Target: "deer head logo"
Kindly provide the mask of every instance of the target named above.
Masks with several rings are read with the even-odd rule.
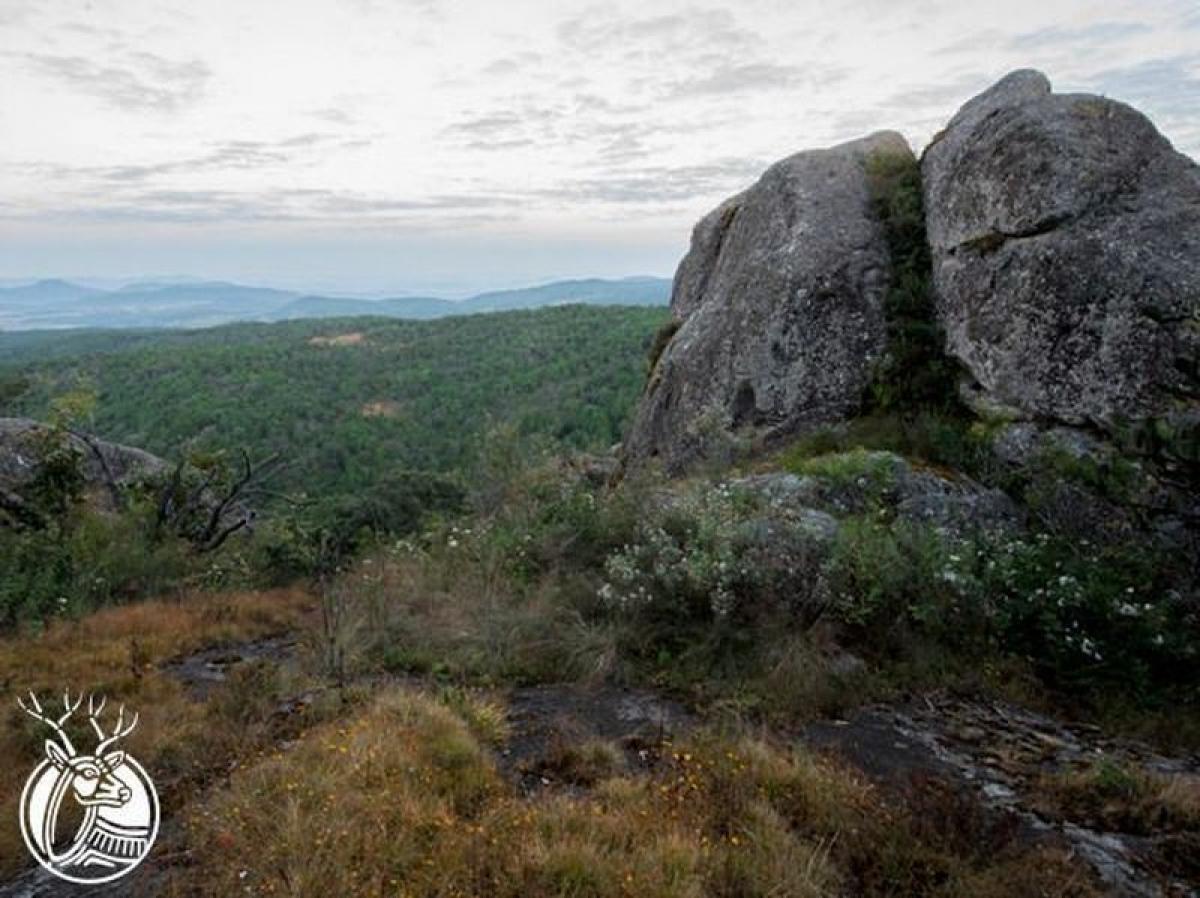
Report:
[[[47,870],[65,880],[86,884],[108,882],[127,874],[147,856],[156,836],[159,819],[159,804],[153,784],[139,763],[116,745],[137,727],[138,714],[127,720],[124,704],[120,708],[110,732],[106,733],[101,718],[107,700],[88,696],[87,721],[97,736],[97,744],[90,754],[76,750],[65,725],[83,703],[82,693],[72,701],[69,691],[63,695],[62,712],[48,712],[32,691],[27,700],[17,699],[22,710],[49,728],[54,738],[44,741],[45,758],[28,779],[21,800],[21,825],[26,844],[34,858]],[[68,798],[82,807],[82,821],[73,835],[58,833],[59,812]]]

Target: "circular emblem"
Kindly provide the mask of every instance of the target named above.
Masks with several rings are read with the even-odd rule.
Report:
[[[44,742],[45,757],[28,778],[20,802],[20,827],[28,850],[42,867],[61,879],[80,884],[108,883],[130,873],[149,853],[157,836],[160,814],[157,793],[144,767],[116,745],[136,727],[137,715],[127,722],[123,705],[111,732],[106,734],[99,719],[105,703],[89,697],[87,719],[99,740],[91,754],[76,750],[63,727],[82,702],[82,694],[72,703],[69,694],[63,696],[63,712],[57,717],[43,709],[36,696],[30,692],[29,703],[18,701],[24,711],[48,726],[55,737]]]

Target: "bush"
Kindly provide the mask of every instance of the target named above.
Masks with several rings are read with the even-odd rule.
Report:
[[[1092,548],[1044,535],[986,545],[975,562],[978,573],[973,587],[980,600],[992,603],[996,629],[1006,649],[1030,659],[1046,679],[1057,686],[1128,691],[1146,697],[1166,689],[1192,701],[1200,700],[1200,690],[1188,672],[1197,660],[1196,642],[1197,622],[1178,596],[1166,592],[1158,574],[1162,567],[1146,551]]]
[[[666,507],[647,508],[635,540],[609,555],[604,565],[606,580],[599,593],[605,606],[617,615],[666,629],[686,629],[689,625],[732,624],[743,625],[782,607],[800,614],[809,608],[817,567],[815,538],[799,525],[760,514],[757,498],[720,484],[714,488],[701,488],[673,499]]]
[[[1027,659],[1048,684],[1087,692],[1122,691],[1147,698],[1171,694],[1184,701],[1200,701],[1200,692],[1187,672],[1197,659],[1195,612],[1160,582],[1162,566],[1144,552],[1090,548],[1046,535],[949,541],[926,527],[867,516],[844,521],[826,571],[837,615],[872,647],[885,652],[903,651],[905,637],[916,635],[939,642],[946,652],[963,655],[982,649],[998,649]]]
[[[0,628],[23,622],[35,622],[57,614],[77,614],[115,602],[161,593],[181,584],[196,567],[180,540],[157,541],[151,536],[150,509],[137,504],[122,514],[105,514],[82,506],[41,530],[0,531],[0,553],[6,560],[0,575]]]
[[[905,651],[909,638],[915,631],[965,650],[982,635],[977,621],[967,621],[977,609],[963,600],[951,566],[957,557],[939,535],[927,526],[905,522],[890,522],[875,514],[843,520],[825,569],[835,614],[861,642],[885,654]]]
[[[892,283],[884,302],[887,336],[887,352],[878,362],[868,389],[868,406],[880,411],[913,410],[921,407],[954,410],[959,406],[956,391],[958,367],[944,352],[944,337],[934,312],[931,257],[926,239],[920,165],[910,157],[891,154],[877,154],[868,161],[868,175],[877,214],[882,221],[892,263]]]

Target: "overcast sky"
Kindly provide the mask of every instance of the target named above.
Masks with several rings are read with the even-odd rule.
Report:
[[[725,4],[553,0],[0,0],[0,277],[190,275],[319,289],[458,292],[572,275],[671,274],[697,217],[784,155],[886,128],[900,129],[918,150],[963,101],[1010,69],[1031,66],[1045,70],[1058,90],[1089,90],[1127,101],[1147,112],[1178,149],[1200,158],[1200,2],[1194,0],[743,0]]]

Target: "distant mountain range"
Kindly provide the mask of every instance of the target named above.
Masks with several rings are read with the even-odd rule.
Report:
[[[426,296],[371,300],[321,296],[221,282],[139,283],[116,289],[98,289],[63,280],[43,280],[27,285],[0,288],[0,330],[20,330],[82,328],[202,328],[237,321],[270,321],[371,315],[397,318],[420,319],[568,304],[653,306],[668,304],[671,282],[663,278],[633,277],[613,280],[601,279],[567,280],[532,287],[484,293],[459,301]]]

